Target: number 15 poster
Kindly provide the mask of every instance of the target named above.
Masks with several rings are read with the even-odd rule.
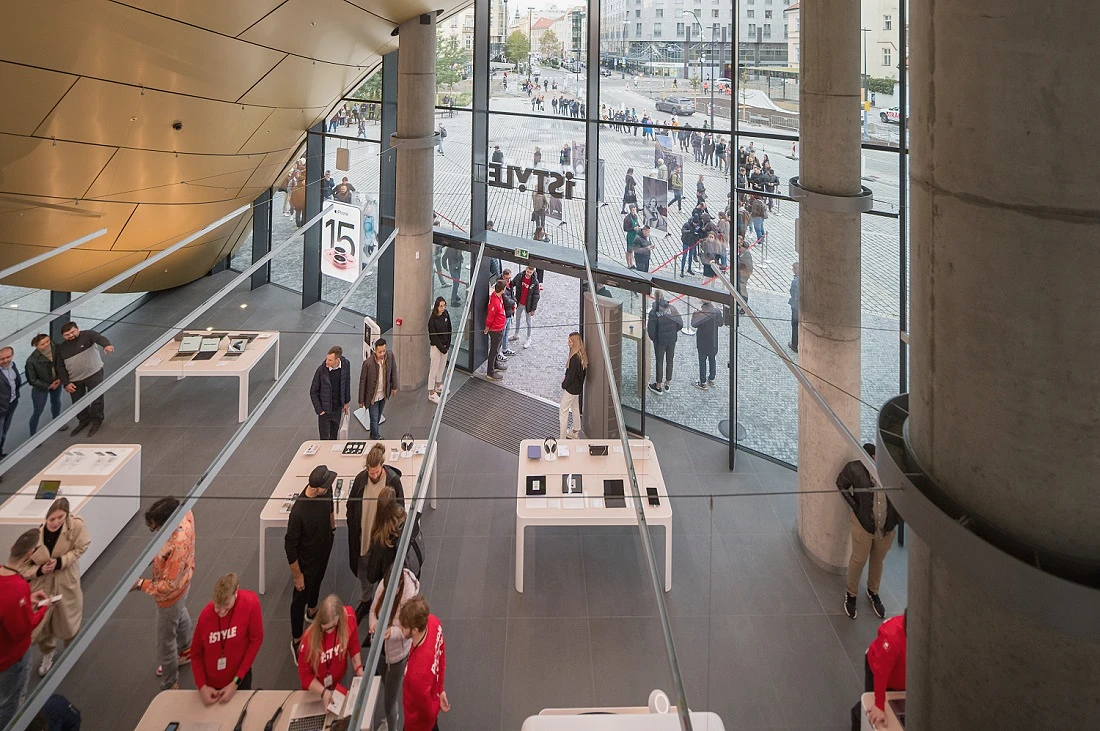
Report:
[[[357,206],[333,201],[325,201],[332,206],[332,210],[322,218],[322,235],[321,270],[323,274],[353,283],[360,273],[362,259],[360,231],[361,227],[361,212]]]

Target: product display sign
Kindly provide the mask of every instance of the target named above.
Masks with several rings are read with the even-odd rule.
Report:
[[[322,217],[322,227],[321,272],[326,275],[350,282],[355,282],[360,271],[362,258],[361,245],[361,212],[357,206],[331,201],[332,210]]]

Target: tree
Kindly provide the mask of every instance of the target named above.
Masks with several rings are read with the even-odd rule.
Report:
[[[879,94],[893,94],[896,80],[886,77],[870,77],[866,78],[869,91]]]
[[[445,86],[448,90],[453,91],[454,84],[458,83],[462,78],[470,61],[470,54],[461,46],[455,37],[447,37],[440,40],[437,45],[436,74],[436,80],[437,88]]]
[[[551,29],[547,29],[540,37],[540,53],[542,58],[546,59],[557,56],[561,44],[555,33]]]
[[[379,69],[363,82],[360,86],[350,97],[357,99],[377,101],[381,101],[381,85],[382,75]]]
[[[505,43],[504,54],[507,61],[514,64],[527,61],[530,48],[528,36],[521,31],[517,29],[508,36]]]

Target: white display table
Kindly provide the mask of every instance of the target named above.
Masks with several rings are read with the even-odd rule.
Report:
[[[662,714],[651,713],[648,708],[644,707],[567,709],[544,710],[537,716],[531,716],[524,721],[520,731],[681,731],[679,717],[675,712]],[[688,711],[694,731],[724,731],[724,725],[719,716],[712,712]]]
[[[273,690],[237,691],[231,701],[225,704],[217,703],[210,706],[204,706],[196,690],[167,690],[159,693],[150,704],[134,731],[164,731],[172,723],[180,723],[180,731],[186,731],[188,724],[211,724],[204,731],[211,729],[228,731],[234,727],[246,702],[254,695],[249,704],[243,727],[244,731],[259,731],[282,705],[282,712],[273,727],[273,731],[287,731],[295,704],[316,701],[317,695],[306,691]],[[371,679],[370,694],[360,731],[371,731],[373,713],[380,687],[380,677],[375,676]],[[330,714],[326,720],[326,730],[333,719]]]
[[[337,480],[343,481],[340,497],[336,502],[337,527],[344,522],[344,507],[354,479],[364,468],[365,456],[376,442],[383,444],[388,451],[386,464],[401,471],[403,488],[406,495],[406,509],[411,513],[413,509],[410,502],[416,479],[425,456],[431,460],[428,467],[429,476],[428,495],[432,509],[436,507],[436,449],[428,450],[425,440],[415,441],[412,457],[404,457],[400,451],[400,440],[381,440],[377,442],[370,440],[331,441],[311,440],[301,445],[261,512],[259,539],[259,594],[266,593],[266,559],[265,554],[266,534],[269,529],[280,527],[286,529],[290,511],[285,508],[290,498],[301,493],[308,481],[309,474],[320,464],[337,473]],[[362,454],[346,455],[342,453],[346,444],[365,442]],[[425,501],[423,496],[416,507],[416,512],[423,513]],[[312,446],[317,446],[316,454],[308,455],[305,451]],[[395,449],[398,455],[396,460],[391,459]]]
[[[84,519],[91,541],[88,548],[81,558],[81,574],[85,573],[91,565],[138,511],[140,506],[141,446],[137,444],[75,444],[66,450],[0,506],[0,546],[10,547],[18,536],[30,528],[39,528],[53,500],[34,498],[41,480],[57,480],[61,482],[59,497],[67,497],[71,511]]]
[[[558,441],[559,450],[564,447],[569,453],[550,462],[543,457],[532,459],[527,457],[529,446],[536,446],[541,450],[544,442],[537,440],[523,440],[520,447],[516,510],[516,591],[523,593],[524,553],[525,530],[529,526],[543,526],[638,525],[638,519],[631,492],[625,459],[619,441],[578,439]],[[671,589],[672,552],[671,531],[672,512],[660,467],[652,443],[644,439],[631,439],[630,447],[642,497],[647,524],[664,526],[665,536],[665,592]],[[604,479],[623,479],[626,507],[612,508],[603,507]],[[548,485],[545,498],[529,498],[526,493],[528,475],[545,476]],[[582,474],[583,495],[562,495],[562,474]],[[603,445],[608,447],[608,456],[589,456],[589,445]],[[656,506],[649,505],[645,489],[656,487],[660,504]]]
[[[173,340],[168,342],[146,361],[135,369],[135,422],[140,421],[141,379],[152,377],[174,377],[180,380],[189,377],[234,377],[239,380],[238,421],[243,422],[247,418],[250,372],[270,349],[275,349],[274,377],[276,381],[279,376],[279,333],[272,331],[228,331],[228,335],[222,339],[217,353],[212,358],[203,360],[185,359],[175,359],[180,343]],[[258,335],[250,341],[242,354],[235,356],[227,356],[230,340],[245,333]],[[205,335],[206,331],[187,331],[191,335]]]

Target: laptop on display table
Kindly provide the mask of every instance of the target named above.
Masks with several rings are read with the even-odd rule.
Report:
[[[194,356],[194,360],[207,360],[213,358],[218,352],[221,339],[216,337],[202,337],[198,353]]]
[[[190,359],[195,353],[199,352],[202,339],[202,336],[196,335],[186,335],[180,341],[175,358]]]

